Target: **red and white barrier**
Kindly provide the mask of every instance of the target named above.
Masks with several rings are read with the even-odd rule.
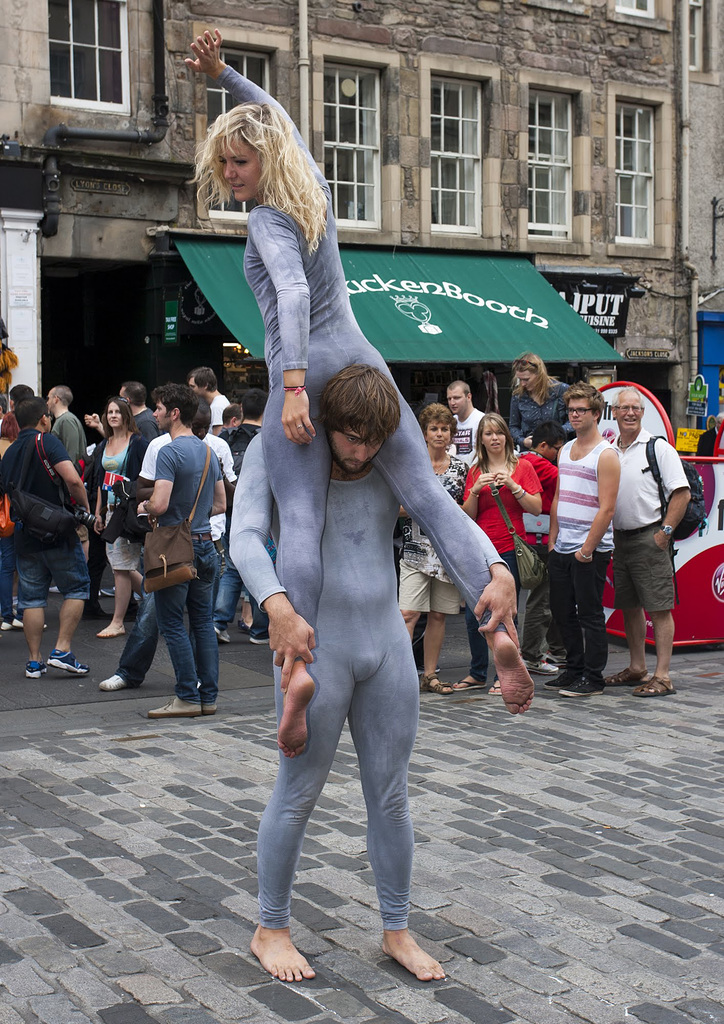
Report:
[[[674,646],[724,643],[724,443],[724,423],[716,438],[714,457],[683,456],[684,461],[693,463],[703,479],[707,520],[702,532],[697,531],[686,539],[675,542],[675,563],[679,602],[673,610],[675,629]],[[643,426],[653,434],[666,436],[673,445],[674,434],[666,412],[656,398],[642,385],[619,381],[602,387],[607,403],[600,430],[613,444],[618,436],[618,428],[610,410],[610,404],[617,393],[626,387],[635,386],[646,398]],[[610,564],[604,595],[604,606],[609,634],[624,636],[622,612],[614,610],[613,570]],[[653,643],[652,623],[647,618],[647,643]]]

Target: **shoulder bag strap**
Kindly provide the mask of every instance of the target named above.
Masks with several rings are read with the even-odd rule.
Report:
[[[508,530],[511,535],[516,535],[516,531],[505,508],[499,495],[499,489],[492,485],[490,487],[491,493],[500,511]]]
[[[204,483],[207,476],[210,460],[211,451],[210,447],[206,444],[206,455],[205,464],[195,501],[188,519],[189,523],[193,521],[196,509]]]
[[[13,484],[13,487],[21,491],[26,479],[35,445],[37,437],[34,442],[29,439],[20,472],[20,476],[17,482]]]

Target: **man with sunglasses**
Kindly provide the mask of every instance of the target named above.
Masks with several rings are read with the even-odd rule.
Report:
[[[566,650],[566,668],[554,684],[563,697],[582,697],[603,693],[608,647],[603,602],[604,585],[613,547],[612,521],[619,487],[620,465],[615,451],[597,428],[606,402],[603,395],[589,383],[579,382],[567,389],[564,399],[575,438],[561,449],[558,462],[559,478],[551,513],[548,563],[552,614],[559,628]]]

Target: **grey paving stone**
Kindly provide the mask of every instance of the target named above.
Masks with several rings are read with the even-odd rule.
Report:
[[[344,905],[347,901],[338,895],[323,887],[311,882],[303,882],[295,885],[295,893],[299,896],[304,898],[322,907],[332,909]]]
[[[180,1006],[168,1008],[161,1014],[158,1019],[169,1024],[218,1024],[218,1018],[198,1007]]]
[[[435,916],[418,911],[411,911],[408,922],[411,931],[433,941],[441,941],[458,936],[461,931],[457,926],[438,916]]]
[[[316,1004],[298,993],[284,983],[278,982],[249,990],[248,995],[269,1008],[273,1012],[285,1019],[291,1021],[305,1020],[317,1015],[319,1011]]]
[[[470,936],[447,940],[444,945],[465,957],[469,957],[477,963],[484,964],[496,962],[505,959],[506,953],[475,937]]]
[[[627,1007],[629,1015],[647,1024],[691,1024],[690,1018],[686,1015],[668,1007],[649,1003],[644,1003]]]
[[[459,987],[450,986],[436,989],[433,997],[439,1002],[458,1013],[476,1024],[504,1024],[514,1020],[513,1016],[507,1011],[491,1004],[476,996],[467,989]]]
[[[56,914],[61,908],[62,904],[47,894],[36,889],[23,888],[12,892],[6,893],[4,898],[17,907],[22,914],[32,917]]]
[[[215,952],[201,957],[201,963],[219,975],[226,981],[236,987],[245,988],[258,984],[260,979],[260,967],[249,963],[236,954],[229,952],[219,953]]]
[[[16,963],[22,960],[22,956],[0,939],[0,965]]]
[[[105,944],[107,940],[94,932],[84,924],[68,914],[60,914],[52,916],[40,918],[40,923],[59,938],[62,942],[73,949],[82,949]]]
[[[708,999],[692,999],[683,1001],[677,1004],[677,1008],[692,1017],[694,1021],[701,1022],[701,1024],[724,1024],[724,1005],[721,1003],[716,1003]]]
[[[96,867],[84,858],[68,857],[63,859],[53,861],[55,866],[65,871],[73,877],[81,879],[95,878],[102,877],[102,872]]]
[[[127,904],[123,909],[129,914],[141,921],[156,932],[163,934],[185,930],[188,924],[179,916],[149,901],[139,901],[134,903]]]
[[[700,951],[691,945],[681,942],[662,932],[637,924],[633,924],[617,928],[618,933],[635,938],[644,943],[683,959],[689,959],[699,955]]]
[[[601,896],[605,893],[601,888],[591,885],[577,878],[558,872],[541,876],[541,880],[547,884],[563,890],[569,891],[577,895],[587,897]]]
[[[322,910],[305,901],[293,898],[292,903],[292,914],[293,918],[303,924],[312,931],[320,931],[331,930],[344,927],[344,922],[325,914]]]
[[[106,1024],[155,1024],[155,1018],[150,1015],[141,1007],[138,1004],[129,1002],[117,1004],[97,1011],[100,1018]]]
[[[194,956],[200,956],[218,951],[222,945],[216,940],[200,932],[191,931],[173,933],[169,935],[169,939],[182,950]]]

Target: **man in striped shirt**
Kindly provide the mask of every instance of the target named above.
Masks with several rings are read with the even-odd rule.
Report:
[[[603,395],[590,384],[579,382],[568,389],[563,397],[576,438],[564,446],[559,453],[559,479],[551,510],[548,564],[552,613],[561,633],[567,656],[564,673],[548,684],[557,687],[562,697],[579,697],[603,693],[608,648],[603,603],[604,585],[613,547],[612,519],[619,487],[620,463],[614,450],[597,428],[606,402]]]

